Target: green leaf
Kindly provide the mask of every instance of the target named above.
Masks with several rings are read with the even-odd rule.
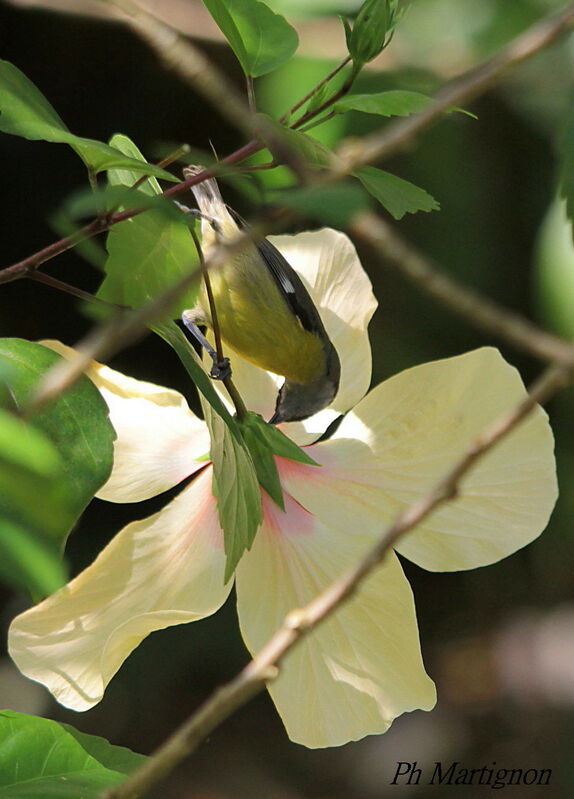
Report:
[[[440,208],[439,204],[429,193],[409,182],[387,172],[371,166],[366,166],[358,169],[353,173],[370,193],[396,220],[400,219],[407,213],[415,213],[419,211],[429,212]]]
[[[210,457],[213,465],[212,492],[217,499],[219,521],[224,535],[224,547],[226,555],[225,582],[231,577],[245,549],[249,549],[262,519],[261,498],[254,464],[236,419],[229,414],[205,372],[196,354],[183,333],[173,321],[154,325],[153,330],[172,346],[200,392],[200,400],[211,439]]]
[[[239,423],[242,434],[253,461],[258,481],[277,505],[283,510],[285,509],[281,485],[272,449],[264,430],[266,424],[260,415],[250,412]]]
[[[258,0],[203,0],[205,6],[223,33],[236,56],[245,74],[252,77],[259,77],[273,71],[283,64],[293,55],[298,45],[298,37],[294,28],[280,15],[276,14],[266,5]]]
[[[63,462],[55,447],[42,433],[9,412],[0,409],[0,575],[6,583],[20,590],[29,590],[36,600],[51,593],[66,581],[66,574],[60,555],[60,531],[67,531],[75,518],[70,507]]]
[[[407,116],[411,114],[420,112],[432,104],[433,98],[419,92],[403,90],[391,90],[377,93],[349,95],[336,102],[333,108],[336,112],[340,113],[352,110],[389,117],[396,116]],[[446,112],[456,111],[476,119],[476,115],[459,107],[453,107]]]
[[[107,407],[99,392],[88,378],[82,377],[75,385],[40,412],[28,424],[2,409],[0,431],[0,575],[13,585],[30,591],[37,600],[57,589],[67,578],[61,561],[61,553],[68,534],[82,511],[109,475],[112,467],[114,431],[109,421]],[[60,356],[43,346],[19,339],[0,339],[0,372],[2,388],[1,396],[8,411],[19,411],[24,408],[42,376],[60,360]]]
[[[346,182],[334,185],[314,186],[284,191],[275,198],[277,202],[294,210],[301,214],[305,214],[327,225],[340,229],[345,227],[351,218],[367,208],[369,204],[369,199],[364,191],[355,183]]]
[[[273,425],[267,424],[260,415],[250,411],[239,423],[241,431],[254,463],[257,476],[259,483],[281,509],[285,509],[282,489],[274,455],[279,456],[305,464],[318,466],[318,464],[292,441]]]
[[[310,465],[319,466],[319,464],[294,442],[273,425],[267,423],[258,415],[260,431],[265,438],[273,454],[298,462]]]
[[[5,710],[0,713],[0,796],[4,799],[98,799],[104,791],[121,782],[128,775],[146,762],[146,758],[125,748],[112,745],[103,738],[82,733],[67,725],[46,719]]]
[[[377,93],[348,95],[335,103],[334,109],[337,113],[352,110],[389,117],[394,116],[405,116],[422,111],[432,102],[432,98],[415,91],[392,90]]]
[[[331,166],[333,161],[334,155],[330,150],[314,138],[298,131],[288,129],[265,114],[256,114],[260,124],[259,133],[262,139],[271,152],[285,147],[291,150],[303,160],[307,166],[319,168]],[[286,161],[289,161],[287,153]]]
[[[96,295],[103,300],[133,307],[137,307],[158,296],[191,272],[198,271],[198,255],[186,219],[169,201],[156,196],[160,189],[156,181],[152,177],[136,190],[131,191],[125,201],[127,205],[162,203],[161,207],[147,211],[112,227],[108,233],[106,246],[108,254],[105,266],[106,276]],[[178,317],[184,309],[192,307],[195,303],[199,280],[199,272],[196,283],[182,293],[167,314]],[[132,187],[138,176],[132,171],[123,169],[110,172],[108,177],[113,188]],[[116,136],[111,140],[115,146],[130,155],[134,159],[143,157],[135,145],[126,136]]]
[[[112,467],[115,433],[108,417],[108,409],[100,393],[87,377],[82,377],[69,389],[33,417],[33,425],[51,440],[62,457],[70,505],[73,514],[77,518],[98,489],[108,478]],[[11,339],[0,339],[0,362],[9,366],[8,387],[18,409],[23,408],[45,373],[61,360],[60,356],[42,345],[15,338]],[[62,545],[69,530],[60,530]]]
[[[249,451],[241,435],[236,435],[208,405],[203,403],[205,419],[209,429],[211,441],[210,455],[213,467],[212,490],[217,502],[219,521],[223,531],[226,560],[224,580],[229,581],[244,552],[250,548],[262,519],[261,495],[255,467]]]
[[[97,172],[112,168],[126,167],[135,170],[140,174],[149,174],[177,183],[177,178],[161,168],[125,156],[120,151],[102,142],[73,135],[47,100],[32,82],[15,66],[7,61],[0,61],[0,131],[29,139],[69,144],[90,169]]]

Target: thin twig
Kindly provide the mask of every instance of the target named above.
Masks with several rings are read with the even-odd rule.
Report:
[[[348,55],[324,78],[316,84],[317,85],[301,99],[290,108],[289,111],[282,115],[279,120],[280,123],[285,123],[290,117],[293,114],[307,102],[325,85],[331,80],[346,66],[350,63],[352,59],[350,55]]]
[[[102,299],[86,291],[39,271],[34,271],[27,276],[31,279],[60,291],[71,295],[83,300],[93,303],[100,304],[109,308],[118,310],[123,307]]]
[[[545,401],[568,382],[571,376],[569,368],[562,366],[548,368],[531,388],[530,393],[511,411],[494,420],[472,443],[463,455],[426,494],[400,512],[375,545],[359,563],[333,582],[307,605],[288,614],[280,627],[259,652],[236,677],[217,691],[134,773],[122,783],[106,792],[102,799],[137,799],[145,795],[179,764],[194,751],[203,740],[226,719],[264,688],[266,683],[276,678],[283,658],[304,636],[312,631],[353,596],[360,584],[383,560],[399,539],[414,528],[438,507],[457,496],[461,479],[468,473],[479,459],[521,423],[538,403]]]
[[[368,212],[354,218],[348,228],[351,235],[370,245],[385,265],[391,265],[425,291],[464,319],[501,338],[528,353],[544,360],[569,366],[574,365],[574,343],[548,332],[516,313],[507,309],[467,286],[461,284],[440,270],[431,260],[420,253],[397,233],[391,225],[373,213]]]
[[[304,113],[289,126],[293,129],[298,129],[306,123],[315,118],[325,110],[330,108],[335,102],[343,97],[352,88],[353,78],[351,77],[337,90],[318,106]]]

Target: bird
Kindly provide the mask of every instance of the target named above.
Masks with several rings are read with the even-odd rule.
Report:
[[[229,257],[208,271],[221,339],[227,347],[257,367],[284,377],[284,382],[279,390],[274,413],[268,423],[301,421],[328,406],[336,396],[340,379],[340,361],[315,305],[298,274],[274,245],[266,237],[256,241],[247,241],[240,251],[230,252]],[[206,259],[213,248],[232,240],[247,228],[241,217],[224,203],[216,179],[209,178],[191,187],[201,221],[201,248]],[[205,345],[199,326],[213,328],[207,291],[203,281],[196,306],[181,313],[184,325]],[[206,167],[190,164],[182,170],[186,179],[203,172]],[[225,376],[225,364],[214,364],[213,377]]]

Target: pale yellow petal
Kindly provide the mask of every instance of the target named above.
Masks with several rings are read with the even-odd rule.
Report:
[[[395,718],[406,711],[432,708],[435,702],[434,685],[425,672],[421,657],[412,593],[396,557],[392,552],[383,565],[368,579],[351,601],[296,646],[283,662],[279,678],[268,687],[292,741],[314,748],[338,745],[386,730]],[[243,557],[237,571],[238,610],[243,637],[251,652],[255,654],[280,625],[286,613],[308,602],[360,557],[373,539],[353,529],[342,532],[326,528],[287,496],[286,515],[269,502],[265,502],[265,521],[256,538],[252,550]]]
[[[111,421],[118,436],[114,444],[114,460],[112,474],[96,496],[114,502],[137,502],[156,495],[172,487],[202,467],[205,462],[202,458],[209,454],[210,442],[206,425],[191,412],[185,399],[179,392],[126,376],[104,365],[95,362],[87,374],[101,392],[109,408]],[[73,354],[73,350],[58,342],[41,342],[66,358]]]
[[[106,686],[131,652],[152,631],[202,618],[216,611],[226,599],[231,586],[223,583],[225,557],[215,504],[211,492],[211,468],[207,470],[158,514],[126,526],[99,555],[95,562],[67,585],[39,604],[16,617],[9,631],[9,650],[13,659],[24,674],[46,686],[60,703],[76,710],[86,710],[101,700]]]
[[[333,439],[310,448],[309,454],[324,465],[316,479],[322,489],[312,491],[305,470],[286,464],[284,472],[285,485],[302,504],[320,517],[324,523],[348,529],[353,524],[381,532],[398,511],[416,500],[447,472],[486,425],[515,406],[526,393],[518,372],[505,362],[496,349],[484,348],[457,357],[425,364],[405,371],[375,388],[343,421]],[[544,410],[538,408],[522,425],[484,457],[462,482],[458,498],[434,513],[396,546],[399,552],[425,568],[440,571],[467,569],[495,562],[529,543],[545,529],[557,495],[552,433]]]

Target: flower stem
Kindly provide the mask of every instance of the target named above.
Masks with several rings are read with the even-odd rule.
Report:
[[[309,92],[285,113],[279,120],[280,123],[285,123],[291,115],[295,113],[300,108],[318,91],[341,71],[351,60],[351,56],[349,55],[341,62],[324,78]]]

